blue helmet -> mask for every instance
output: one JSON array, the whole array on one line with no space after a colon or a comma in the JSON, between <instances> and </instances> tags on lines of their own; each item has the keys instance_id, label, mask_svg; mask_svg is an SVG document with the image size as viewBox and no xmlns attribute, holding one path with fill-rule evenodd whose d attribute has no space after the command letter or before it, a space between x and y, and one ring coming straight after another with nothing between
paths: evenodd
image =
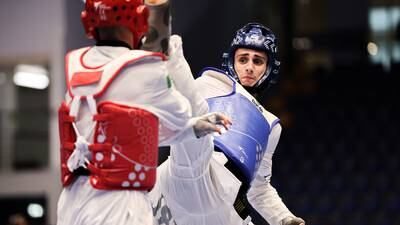
<instances>
[{"instance_id":1,"label":"blue helmet","mask_svg":"<svg viewBox=\"0 0 400 225\"><path fill-rule=\"evenodd\" d=\"M234 68L234 59L235 53L238 48L246 48L265 52L268 58L268 63L267 68L265 72L253 87L261 90L268 88L272 84L276 83L279 72L280 63L277 59L277 40L275 36L271 30L262 25L258 23L249 23L237 31L235 36L227 53L224 53L223 57L224 61L222 66L227 73L231 76L238 81L238 76Z\"/></svg>"}]
</instances>

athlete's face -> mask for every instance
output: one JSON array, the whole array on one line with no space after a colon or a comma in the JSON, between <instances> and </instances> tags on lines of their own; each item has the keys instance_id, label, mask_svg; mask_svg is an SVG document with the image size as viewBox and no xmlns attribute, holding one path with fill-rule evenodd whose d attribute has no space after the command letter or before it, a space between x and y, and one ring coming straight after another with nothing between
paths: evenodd
<instances>
[{"instance_id":1,"label":"athlete's face","mask_svg":"<svg viewBox=\"0 0 400 225\"><path fill-rule=\"evenodd\" d=\"M238 48L235 53L234 60L234 68L239 78L240 82L243 86L247 86L250 87L254 86L261 77L265 72L267 68L268 58L266 54L262 51L255 50L243 48Z\"/></svg>"}]
</instances>

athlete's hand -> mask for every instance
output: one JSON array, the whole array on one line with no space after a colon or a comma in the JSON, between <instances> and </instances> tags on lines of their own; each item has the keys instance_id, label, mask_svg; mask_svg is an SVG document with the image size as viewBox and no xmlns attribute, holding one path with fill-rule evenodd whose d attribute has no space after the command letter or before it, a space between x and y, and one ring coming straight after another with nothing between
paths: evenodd
<instances>
[{"instance_id":1,"label":"athlete's hand","mask_svg":"<svg viewBox=\"0 0 400 225\"><path fill-rule=\"evenodd\" d=\"M282 225L305 225L305 221L301 218L297 217L293 218L294 217L288 217L282 220Z\"/></svg>"},{"instance_id":2,"label":"athlete's hand","mask_svg":"<svg viewBox=\"0 0 400 225\"><path fill-rule=\"evenodd\" d=\"M224 115L223 114L214 112L215 113L211 113L195 118L197 119L193 127L196 137L199 138L211 133L216 132L220 134L222 134L222 127L217 125L221 125L227 130L232 123L230 119Z\"/></svg>"},{"instance_id":3,"label":"athlete's hand","mask_svg":"<svg viewBox=\"0 0 400 225\"><path fill-rule=\"evenodd\" d=\"M169 60L175 61L179 61L180 58L184 58L183 48L182 45L183 45L181 36L174 34L169 38L168 55L170 56Z\"/></svg>"}]
</instances>

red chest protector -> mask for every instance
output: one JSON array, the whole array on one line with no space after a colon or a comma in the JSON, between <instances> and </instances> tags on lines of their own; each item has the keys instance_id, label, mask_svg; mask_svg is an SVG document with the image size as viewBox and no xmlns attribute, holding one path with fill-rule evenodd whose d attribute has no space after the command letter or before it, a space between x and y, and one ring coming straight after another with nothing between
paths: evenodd
<instances>
[{"instance_id":1,"label":"red chest protector","mask_svg":"<svg viewBox=\"0 0 400 225\"><path fill-rule=\"evenodd\" d=\"M89 172L91 185L95 188L109 190L151 190L155 183L158 154L158 129L159 125L158 118L152 113L141 108L118 104L108 101L96 103L96 99L102 95L124 67L150 57L164 60L163 54L141 51L132 51L119 57L104 65L96 68L87 68L82 62L83 55L87 52L89 48L84 48L69 53L66 58L66 76L68 92L72 99L70 103L63 102L59 109L59 129L61 148L61 176L63 187L67 186L73 182L78 172L84 168ZM75 121L79 112L80 104L83 100L87 102L91 113L91 117L93 122L89 134L93 134L93 143L88 142L89 137L80 134L76 126ZM76 88L88 89L87 95L74 95Z\"/></svg>"}]
</instances>

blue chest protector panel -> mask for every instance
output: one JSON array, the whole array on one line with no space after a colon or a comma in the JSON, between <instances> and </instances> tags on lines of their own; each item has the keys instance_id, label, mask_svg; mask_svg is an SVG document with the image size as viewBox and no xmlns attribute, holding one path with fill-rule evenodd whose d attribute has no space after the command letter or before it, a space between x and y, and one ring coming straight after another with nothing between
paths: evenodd
<instances>
[{"instance_id":1,"label":"blue chest protector panel","mask_svg":"<svg viewBox=\"0 0 400 225\"><path fill-rule=\"evenodd\" d=\"M215 146L222 150L228 159L229 158L233 162L244 176L244 182L248 184L254 179L259 166L266 150L268 142L268 137L270 133L270 125L258 108L247 98L243 95L235 91L235 83L233 83L233 91L230 95L214 97L207 99L210 111L211 112L220 112L231 118L233 123L229 130L221 136L216 136L214 140Z\"/></svg>"}]
</instances>

